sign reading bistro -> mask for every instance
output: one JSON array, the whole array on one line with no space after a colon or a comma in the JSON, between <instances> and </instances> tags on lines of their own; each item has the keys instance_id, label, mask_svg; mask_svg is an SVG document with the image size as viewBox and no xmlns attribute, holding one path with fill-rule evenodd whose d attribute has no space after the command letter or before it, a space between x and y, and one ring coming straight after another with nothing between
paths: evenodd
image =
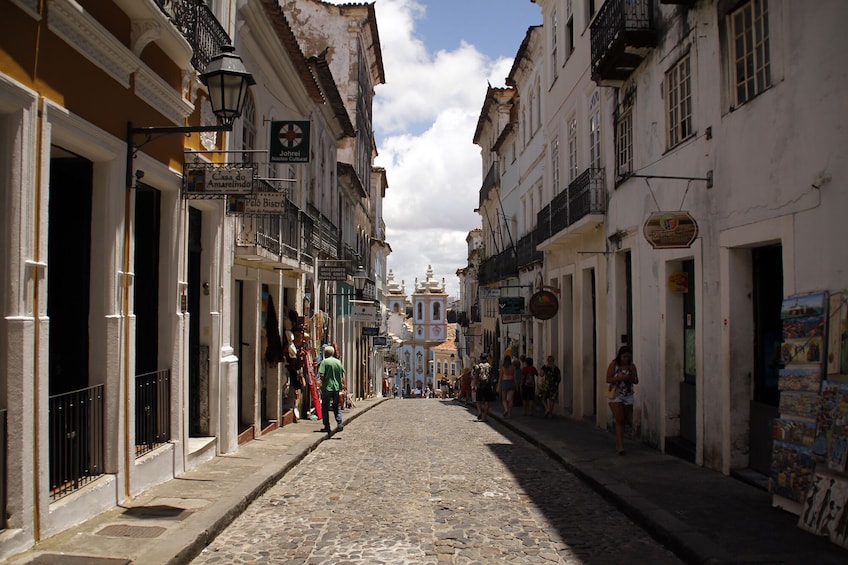
<instances>
[{"instance_id":1,"label":"sign reading bistro","mask_svg":"<svg viewBox=\"0 0 848 565\"><path fill-rule=\"evenodd\" d=\"M644 236L654 249L664 249L689 248L698 235L698 224L689 212L681 211L676 212L660 211L650 215L643 227Z\"/></svg>"}]
</instances>

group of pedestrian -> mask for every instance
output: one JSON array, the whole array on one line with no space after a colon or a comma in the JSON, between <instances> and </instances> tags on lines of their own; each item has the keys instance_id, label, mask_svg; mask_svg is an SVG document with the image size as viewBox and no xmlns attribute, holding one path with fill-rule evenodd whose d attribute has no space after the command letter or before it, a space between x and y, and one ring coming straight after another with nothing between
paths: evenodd
<instances>
[{"instance_id":1,"label":"group of pedestrian","mask_svg":"<svg viewBox=\"0 0 848 565\"><path fill-rule=\"evenodd\" d=\"M522 402L524 415L532 415L537 399L542 404L544 418L552 418L558 401L558 394L562 376L553 355L548 355L542 369L537 371L532 358L523 356L519 359L513 359L511 355L505 355L496 379L492 373L492 367L486 354L482 354L479 362L472 368L466 367L460 374L458 386L458 398L463 404L476 403L478 421L488 420L490 403L501 397L504 418L511 417L517 398ZM634 397L634 385L638 384L638 373L629 347L623 345L608 366L605 380L608 386L608 403L615 422L616 449L619 454L624 455L624 432L626 424L632 420Z\"/></svg>"}]
</instances>

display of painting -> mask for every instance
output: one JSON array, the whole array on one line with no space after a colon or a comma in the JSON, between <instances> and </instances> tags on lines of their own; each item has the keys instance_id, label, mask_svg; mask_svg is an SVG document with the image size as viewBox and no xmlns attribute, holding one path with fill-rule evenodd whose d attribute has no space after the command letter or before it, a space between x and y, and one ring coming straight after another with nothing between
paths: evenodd
<instances>
[{"instance_id":1,"label":"display of painting","mask_svg":"<svg viewBox=\"0 0 848 565\"><path fill-rule=\"evenodd\" d=\"M848 293L816 293L786 298L782 308L783 343L781 349L781 361L784 367L780 372L778 385L780 392L779 417L773 423L773 448L770 487L776 498L792 502L781 506L799 511L799 528L828 537L837 544L848 548L848 475L845 470L848 453L848 377L848 302Z\"/></svg>"}]
</instances>

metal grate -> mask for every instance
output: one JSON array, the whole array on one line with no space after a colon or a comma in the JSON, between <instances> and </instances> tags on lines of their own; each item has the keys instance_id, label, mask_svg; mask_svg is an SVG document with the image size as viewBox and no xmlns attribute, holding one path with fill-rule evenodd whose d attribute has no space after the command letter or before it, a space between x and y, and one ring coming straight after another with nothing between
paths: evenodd
<instances>
[{"instance_id":1,"label":"metal grate","mask_svg":"<svg viewBox=\"0 0 848 565\"><path fill-rule=\"evenodd\" d=\"M104 385L96 385L88 388L49 397L49 451L50 491L51 499L55 501L73 492L104 474Z\"/></svg>"},{"instance_id":2,"label":"metal grate","mask_svg":"<svg viewBox=\"0 0 848 565\"><path fill-rule=\"evenodd\" d=\"M159 536L166 531L166 528L157 526L143 526L121 525L111 525L103 528L96 533L103 536L139 539L151 539Z\"/></svg>"},{"instance_id":3,"label":"metal grate","mask_svg":"<svg viewBox=\"0 0 848 565\"><path fill-rule=\"evenodd\" d=\"M166 443L170 440L170 397L170 368L160 371L136 376L135 425L136 457L140 457Z\"/></svg>"}]
</instances>

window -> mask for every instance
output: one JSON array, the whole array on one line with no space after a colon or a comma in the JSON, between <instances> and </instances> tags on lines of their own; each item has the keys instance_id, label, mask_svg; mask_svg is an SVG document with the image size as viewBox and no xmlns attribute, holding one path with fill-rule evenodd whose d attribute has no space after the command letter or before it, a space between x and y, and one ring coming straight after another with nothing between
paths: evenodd
<instances>
[{"instance_id":1,"label":"window","mask_svg":"<svg viewBox=\"0 0 848 565\"><path fill-rule=\"evenodd\" d=\"M575 116L568 120L568 139L569 161L569 183L576 178L578 170L577 135L577 121Z\"/></svg>"},{"instance_id":2,"label":"window","mask_svg":"<svg viewBox=\"0 0 848 565\"><path fill-rule=\"evenodd\" d=\"M535 107L536 113L535 118L536 128L538 129L541 125L541 99L542 101L541 92L541 87L539 78L537 76L535 83L535 96L537 103Z\"/></svg>"},{"instance_id":3,"label":"window","mask_svg":"<svg viewBox=\"0 0 848 565\"><path fill-rule=\"evenodd\" d=\"M622 177L633 172L633 96L626 96L621 106L621 110L617 118L616 129L616 172L618 177Z\"/></svg>"},{"instance_id":4,"label":"window","mask_svg":"<svg viewBox=\"0 0 848 565\"><path fill-rule=\"evenodd\" d=\"M667 146L670 148L680 143L692 134L692 105L690 57L688 54L666 73L666 106L668 123L667 128Z\"/></svg>"},{"instance_id":5,"label":"window","mask_svg":"<svg viewBox=\"0 0 848 565\"><path fill-rule=\"evenodd\" d=\"M551 82L553 83L557 77L558 60L557 53L557 37L558 33L557 24L557 15L556 10L553 10L551 16L551 53L550 57L551 61Z\"/></svg>"},{"instance_id":6,"label":"window","mask_svg":"<svg viewBox=\"0 0 848 565\"><path fill-rule=\"evenodd\" d=\"M771 85L771 67L770 62L768 6L767 0L751 0L730 15L731 52L733 59L735 76L734 77L736 106L748 101Z\"/></svg>"},{"instance_id":7,"label":"window","mask_svg":"<svg viewBox=\"0 0 848 565\"><path fill-rule=\"evenodd\" d=\"M555 138L551 145L551 158L552 180L552 189L554 195L559 193L560 189L560 175L559 152L559 145L558 138Z\"/></svg>"},{"instance_id":8,"label":"window","mask_svg":"<svg viewBox=\"0 0 848 565\"><path fill-rule=\"evenodd\" d=\"M438 303L434 303L433 308L433 320L440 320L441 315L440 308L440 304Z\"/></svg>"},{"instance_id":9,"label":"window","mask_svg":"<svg viewBox=\"0 0 848 565\"><path fill-rule=\"evenodd\" d=\"M417 305L417 319L419 320L423 320L423 307L422 303L419 302Z\"/></svg>"},{"instance_id":10,"label":"window","mask_svg":"<svg viewBox=\"0 0 848 565\"><path fill-rule=\"evenodd\" d=\"M571 55L574 51L574 20L572 15L568 20L566 26L566 33L565 44L566 52L565 59L567 60Z\"/></svg>"},{"instance_id":11,"label":"window","mask_svg":"<svg viewBox=\"0 0 848 565\"><path fill-rule=\"evenodd\" d=\"M441 361L437 359L436 364L436 371L437 373L441 373L442 371Z\"/></svg>"},{"instance_id":12,"label":"window","mask_svg":"<svg viewBox=\"0 0 848 565\"><path fill-rule=\"evenodd\" d=\"M589 126L590 130L590 168L601 169L601 113L599 108L595 108L592 112L590 116Z\"/></svg>"}]
</instances>

